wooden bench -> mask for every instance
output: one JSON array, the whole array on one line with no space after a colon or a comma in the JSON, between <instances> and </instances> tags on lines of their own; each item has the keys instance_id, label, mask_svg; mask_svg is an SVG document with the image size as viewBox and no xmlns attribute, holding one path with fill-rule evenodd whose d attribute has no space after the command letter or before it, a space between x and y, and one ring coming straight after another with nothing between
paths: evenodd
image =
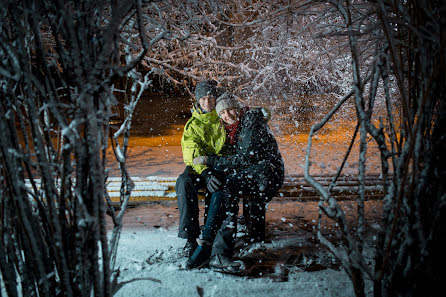
<instances>
[{"instance_id":1,"label":"wooden bench","mask_svg":"<svg viewBox=\"0 0 446 297\"><path fill-rule=\"evenodd\" d=\"M129 203L131 205L138 205L145 204L156 201L176 200L175 185L176 177L170 177L150 176L148 177L132 177L135 187L132 192ZM301 201L317 201L321 198L316 191L307 183L302 175L287 175L285 179L284 183L274 199ZM359 183L357 177L344 175L339 177L335 186L330 193L339 200L351 200L356 199L358 192L358 187ZM382 199L384 194L381 180L378 175L367 175L365 181L365 198L373 200ZM120 186L120 178L108 178L107 189L113 204L119 204ZM328 175L314 176L316 180L327 188L334 176ZM199 199L204 199L204 191L199 191Z\"/></svg>"},{"instance_id":2,"label":"wooden bench","mask_svg":"<svg viewBox=\"0 0 446 297\"><path fill-rule=\"evenodd\" d=\"M146 178L136 177L131 179L135 182L135 188L130 199L130 205L138 205L154 201L169 200L176 200L175 185L176 178L168 177L148 177ZM252 241L264 241L265 235L266 205L260 205L254 202L251 196L241 196L243 218L248 234ZM321 198L316 191L307 183L302 175L290 175L285 177L284 184L273 199L303 201L316 201ZM356 176L344 176L339 177L331 192L338 200L349 200L356 199L358 195L358 188L359 182ZM382 184L378 175L368 175L365 179L365 199L380 199L384 196ZM108 189L113 202L118 204L119 192L119 184L114 186L113 183L117 183L119 179L113 179L108 186ZM334 176L327 175L323 176L313 176L316 180L327 188L332 181ZM205 189L199 190L199 199L205 201L205 219L206 219L208 203L205 197ZM253 217L252 213L257 213L259 216Z\"/></svg>"},{"instance_id":3,"label":"wooden bench","mask_svg":"<svg viewBox=\"0 0 446 297\"><path fill-rule=\"evenodd\" d=\"M173 201L177 199L175 189L176 177L148 176L150 177L132 177L135 187L132 192L129 202L129 206L134 206L152 203L155 201ZM285 177L284 184L273 199L300 201L316 201L321 198L316 191L307 183L302 175L289 175ZM338 178L336 185L331 192L334 197L339 200L352 200L357 198L359 182L357 176L351 176L343 175ZM250 197L246 196L241 199L243 207L243 215L248 232L252 237L260 232L254 232L255 228L263 230L264 235L266 208L264 205L257 222L253 222L251 213L256 206ZM384 194L381 180L378 175L368 175L365 179L365 198L374 200L383 198ZM120 195L121 179L117 177L108 178L107 185L107 190L113 205L118 206L120 203ZM334 176L328 175L321 175L319 176L312 176L326 188L331 182ZM198 199L204 200L204 191L200 191ZM35 180L38 185L39 180Z\"/></svg>"}]
</instances>

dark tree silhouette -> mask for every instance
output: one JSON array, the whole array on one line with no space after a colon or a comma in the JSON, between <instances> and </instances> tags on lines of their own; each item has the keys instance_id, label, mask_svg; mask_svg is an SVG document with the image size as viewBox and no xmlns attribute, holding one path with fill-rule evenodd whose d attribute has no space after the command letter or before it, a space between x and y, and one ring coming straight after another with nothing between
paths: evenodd
<instances>
[{"instance_id":1,"label":"dark tree silhouette","mask_svg":"<svg viewBox=\"0 0 446 297\"><path fill-rule=\"evenodd\" d=\"M446 4L439 1L363 1L331 1L327 4L317 6L333 13L326 15L324 27L330 29L331 34L345 37L348 41L351 57L352 91L345 96L321 122L313 126L310 134L307 155L306 178L322 195L320 207L324 214L338 222L342 233L343 245L336 246L319 233L318 238L328 246L341 261L352 281L357 296L365 296L365 279L373 280L375 296L433 296L441 290L441 276L444 265L445 234L444 219L446 193L445 189L446 171L444 152L446 148L445 69L446 48L445 21ZM309 173L312 136L327 122L350 97L354 100L360 141L359 179L358 220L356 226L348 226L344 213L338 203L330 194L330 187L324 188L313 179ZM370 135L379 148L381 156L381 174L385 193L381 232L375 247L375 267L366 265L364 249L367 243L364 234L364 183L367 141ZM374 109L377 96L380 92L384 95L387 111L385 115L377 115ZM397 87L397 96L392 96L392 80Z\"/></svg>"}]
</instances>

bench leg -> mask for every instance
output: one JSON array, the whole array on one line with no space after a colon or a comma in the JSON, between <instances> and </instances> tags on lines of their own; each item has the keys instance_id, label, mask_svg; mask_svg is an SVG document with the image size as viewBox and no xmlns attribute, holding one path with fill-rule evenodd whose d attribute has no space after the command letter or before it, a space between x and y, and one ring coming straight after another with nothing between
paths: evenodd
<instances>
[{"instance_id":1,"label":"bench leg","mask_svg":"<svg viewBox=\"0 0 446 297\"><path fill-rule=\"evenodd\" d=\"M248 198L243 198L243 214L250 239L254 242L261 242L265 240L265 224L266 206L264 202L258 202Z\"/></svg>"}]
</instances>

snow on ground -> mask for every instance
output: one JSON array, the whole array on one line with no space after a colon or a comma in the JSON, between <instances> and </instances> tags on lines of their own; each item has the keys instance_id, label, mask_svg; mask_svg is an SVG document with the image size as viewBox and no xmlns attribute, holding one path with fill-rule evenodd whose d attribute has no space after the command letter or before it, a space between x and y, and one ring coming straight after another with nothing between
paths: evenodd
<instances>
[{"instance_id":1,"label":"snow on ground","mask_svg":"<svg viewBox=\"0 0 446 297\"><path fill-rule=\"evenodd\" d=\"M266 242L251 244L244 241L244 226L240 224L235 257L245 261L246 271L243 275L228 275L206 268L199 270L184 270L184 265L187 259L180 254L186 240L177 237L179 216L175 201L154 202L148 205L128 209L124 217L124 226L118 249L116 268L120 269L119 282L123 283L116 295L121 297L134 296L247 296L354 296L352 285L346 274L328 251L315 240L315 230L318 216L317 201L302 202L273 199L268 206L266 222L267 234ZM365 205L367 232L368 238L373 238L373 230L380 227L376 224L380 214L380 201L366 201ZM355 221L355 206L353 201L342 201L341 205L349 220ZM322 223L322 229L329 238L335 234L336 228L334 223L326 219ZM200 214L203 214L203 205L200 205ZM113 226L109 220L109 228Z\"/></svg>"},{"instance_id":2,"label":"snow on ground","mask_svg":"<svg viewBox=\"0 0 446 297\"><path fill-rule=\"evenodd\" d=\"M269 278L252 278L228 275L213 271L209 268L188 271L181 268L187 259L179 255L185 241L177 237L177 231L175 227L169 229L162 228L149 230L139 229L127 230L122 234L119 246L117 264L121 271L119 282L128 282L117 291L116 297L141 296L200 296L199 291L203 291L201 296L232 296L299 296L304 297L327 296L354 296L352 285L345 272L331 269L309 272L303 271L299 268L289 271L287 282L277 282Z\"/></svg>"}]
</instances>

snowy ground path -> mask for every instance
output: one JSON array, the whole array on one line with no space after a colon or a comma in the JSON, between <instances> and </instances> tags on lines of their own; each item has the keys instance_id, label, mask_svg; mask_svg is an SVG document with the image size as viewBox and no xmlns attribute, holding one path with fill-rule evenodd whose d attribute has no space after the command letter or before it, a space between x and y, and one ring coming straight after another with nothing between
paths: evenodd
<instances>
[{"instance_id":1,"label":"snowy ground path","mask_svg":"<svg viewBox=\"0 0 446 297\"><path fill-rule=\"evenodd\" d=\"M318 212L316 202L281 201L277 199L269 204L267 212L267 239L265 243L248 244L244 242L243 225L239 226L238 240L236 256L246 262L246 272L237 276L219 273L207 268L189 271L183 269L186 259L180 254L185 241L177 237L178 223L178 211L175 201L163 201L128 209L124 217L124 226L118 250L117 265L121 271L119 281L125 283L115 296L245 296L354 296L351 282L328 251L315 240L315 229ZM377 219L380 212L381 201L366 201L366 208L368 237L372 239L374 230L378 229ZM340 202L350 220L354 220L355 204L351 201ZM328 236L335 236L336 225L324 219L323 228Z\"/></svg>"},{"instance_id":2,"label":"snowy ground path","mask_svg":"<svg viewBox=\"0 0 446 297\"><path fill-rule=\"evenodd\" d=\"M132 281L123 286L115 295L124 297L135 296L224 296L300 296L304 297L325 296L354 296L351 283L344 272L330 269L312 272L307 272L297 268L290 271L286 282L278 282L270 278L252 278L227 275L207 269L188 271L180 268L187 259L178 256L185 241L177 238L175 228L171 229L137 230L130 232L124 232L121 237L119 251L118 264L121 270L120 282Z\"/></svg>"}]
</instances>

